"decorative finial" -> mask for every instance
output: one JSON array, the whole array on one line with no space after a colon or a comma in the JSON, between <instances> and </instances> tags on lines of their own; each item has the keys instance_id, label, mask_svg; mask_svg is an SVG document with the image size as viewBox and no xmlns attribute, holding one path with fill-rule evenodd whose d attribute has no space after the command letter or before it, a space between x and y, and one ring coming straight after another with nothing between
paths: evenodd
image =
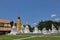
<instances>
[{"instance_id":1,"label":"decorative finial","mask_svg":"<svg viewBox=\"0 0 60 40\"><path fill-rule=\"evenodd\" d=\"M20 10L18 10L18 19L20 19Z\"/></svg>"}]
</instances>

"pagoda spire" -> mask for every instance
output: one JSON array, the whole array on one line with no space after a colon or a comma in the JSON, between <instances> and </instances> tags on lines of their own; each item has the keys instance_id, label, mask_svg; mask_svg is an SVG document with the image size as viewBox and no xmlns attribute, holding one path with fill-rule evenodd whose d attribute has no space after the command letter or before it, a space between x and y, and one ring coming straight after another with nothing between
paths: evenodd
<instances>
[{"instance_id":1,"label":"pagoda spire","mask_svg":"<svg viewBox=\"0 0 60 40\"><path fill-rule=\"evenodd\" d=\"M20 9L18 12L18 18L16 24L17 22L17 30L22 30L22 26L21 28L22 25L20 17Z\"/></svg>"},{"instance_id":2,"label":"pagoda spire","mask_svg":"<svg viewBox=\"0 0 60 40\"><path fill-rule=\"evenodd\" d=\"M20 19L20 9L18 12L18 19Z\"/></svg>"}]
</instances>

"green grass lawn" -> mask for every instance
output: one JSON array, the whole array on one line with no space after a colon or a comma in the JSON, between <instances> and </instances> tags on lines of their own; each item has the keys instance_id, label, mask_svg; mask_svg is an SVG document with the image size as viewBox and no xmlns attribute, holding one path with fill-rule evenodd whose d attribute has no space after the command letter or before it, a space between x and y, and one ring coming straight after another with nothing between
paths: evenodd
<instances>
[{"instance_id":1,"label":"green grass lawn","mask_svg":"<svg viewBox=\"0 0 60 40\"><path fill-rule=\"evenodd\" d=\"M38 37L43 35L41 34L22 34L18 35L0 35L0 40L11 40L18 39L25 38L33 36L38 36L36 37L29 38L27 39L23 39L26 40L60 40L60 37L51 37L54 36L60 36L60 34L53 34L45 35L42 37ZM45 37L48 36L50 37Z\"/></svg>"}]
</instances>

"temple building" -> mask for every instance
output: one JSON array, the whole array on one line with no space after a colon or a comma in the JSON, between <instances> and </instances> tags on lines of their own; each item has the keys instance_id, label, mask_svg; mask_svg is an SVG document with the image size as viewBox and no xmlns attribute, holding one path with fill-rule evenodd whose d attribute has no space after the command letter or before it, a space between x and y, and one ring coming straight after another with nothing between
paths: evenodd
<instances>
[{"instance_id":1,"label":"temple building","mask_svg":"<svg viewBox=\"0 0 60 40\"><path fill-rule=\"evenodd\" d=\"M9 20L0 18L0 34L4 34L11 31L11 27L10 22Z\"/></svg>"},{"instance_id":2,"label":"temple building","mask_svg":"<svg viewBox=\"0 0 60 40\"><path fill-rule=\"evenodd\" d=\"M10 21L6 19L0 19L0 26L6 27L10 27Z\"/></svg>"}]
</instances>

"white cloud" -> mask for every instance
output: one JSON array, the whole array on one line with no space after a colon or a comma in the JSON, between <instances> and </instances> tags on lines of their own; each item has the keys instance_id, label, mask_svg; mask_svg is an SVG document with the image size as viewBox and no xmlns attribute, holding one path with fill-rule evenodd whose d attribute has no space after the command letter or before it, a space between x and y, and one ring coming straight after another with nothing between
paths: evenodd
<instances>
[{"instance_id":1,"label":"white cloud","mask_svg":"<svg viewBox=\"0 0 60 40\"><path fill-rule=\"evenodd\" d=\"M60 18L57 18L54 20L59 21L60 19Z\"/></svg>"},{"instance_id":2,"label":"white cloud","mask_svg":"<svg viewBox=\"0 0 60 40\"><path fill-rule=\"evenodd\" d=\"M35 25L38 23L33 23Z\"/></svg>"},{"instance_id":3,"label":"white cloud","mask_svg":"<svg viewBox=\"0 0 60 40\"><path fill-rule=\"evenodd\" d=\"M53 17L58 16L56 14L52 14L51 17Z\"/></svg>"}]
</instances>

